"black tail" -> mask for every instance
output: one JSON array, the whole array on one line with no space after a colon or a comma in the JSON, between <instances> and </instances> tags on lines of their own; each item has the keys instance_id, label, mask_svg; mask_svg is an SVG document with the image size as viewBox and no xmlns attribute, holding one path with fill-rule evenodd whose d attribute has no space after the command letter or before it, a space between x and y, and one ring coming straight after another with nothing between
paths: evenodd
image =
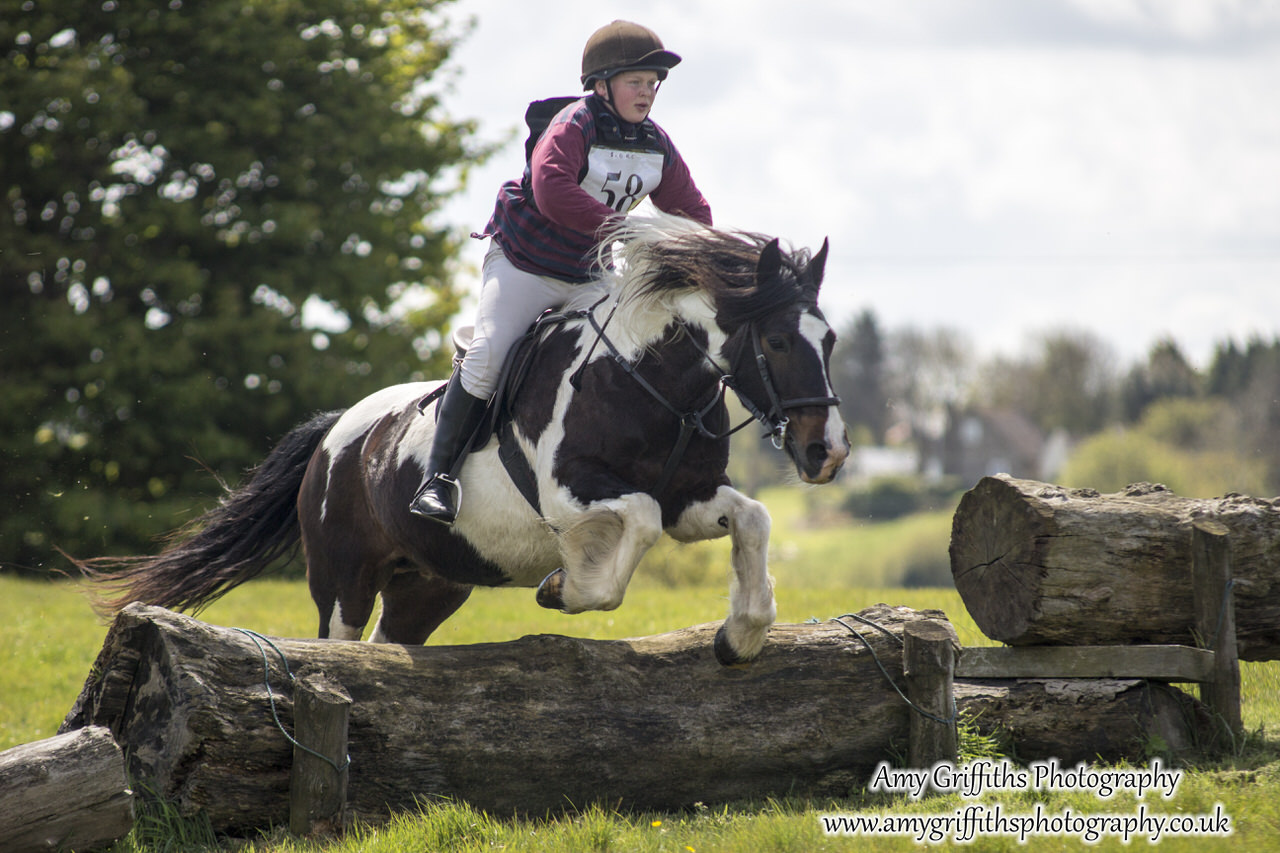
<instances>
[{"instance_id":1,"label":"black tail","mask_svg":"<svg viewBox=\"0 0 1280 853\"><path fill-rule=\"evenodd\" d=\"M295 553L300 538L296 499L311 456L342 412L330 412L317 415L288 433L237 489L231 491L213 508L171 536L171 544L156 556L107 557L75 562L82 573L104 591L96 606L100 613L113 614L134 600L178 610L199 610L237 586L256 576L281 556Z\"/></svg>"}]
</instances>

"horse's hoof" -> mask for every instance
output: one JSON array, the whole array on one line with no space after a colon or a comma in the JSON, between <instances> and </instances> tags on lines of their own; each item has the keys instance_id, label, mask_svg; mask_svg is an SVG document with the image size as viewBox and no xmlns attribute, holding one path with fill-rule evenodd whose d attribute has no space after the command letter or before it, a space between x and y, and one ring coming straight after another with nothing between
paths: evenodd
<instances>
[{"instance_id":1,"label":"horse's hoof","mask_svg":"<svg viewBox=\"0 0 1280 853\"><path fill-rule=\"evenodd\" d=\"M544 608L556 610L564 610L563 596L564 586L567 576L563 568L559 568L546 576L537 588L536 597L537 603Z\"/></svg>"},{"instance_id":2,"label":"horse's hoof","mask_svg":"<svg viewBox=\"0 0 1280 853\"><path fill-rule=\"evenodd\" d=\"M713 646L715 656L719 663L725 666L733 666L748 663L748 659L741 656L733 649L728 639L726 628L722 624L715 636Z\"/></svg>"}]
</instances>

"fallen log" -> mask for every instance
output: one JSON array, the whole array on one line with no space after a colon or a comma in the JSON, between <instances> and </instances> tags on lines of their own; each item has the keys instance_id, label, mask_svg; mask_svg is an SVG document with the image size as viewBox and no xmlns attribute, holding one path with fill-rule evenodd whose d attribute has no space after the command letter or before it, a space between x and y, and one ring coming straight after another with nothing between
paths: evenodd
<instances>
[{"instance_id":1,"label":"fallen log","mask_svg":"<svg viewBox=\"0 0 1280 853\"><path fill-rule=\"evenodd\" d=\"M1138 484L1118 493L1105 494L998 475L984 478L962 497L953 519L950 554L954 583L975 623L990 638L1012 645L1197 644L1192 586L1192 528L1197 524L1221 525L1230 541L1238 657L1247 660L1280 659L1280 502L1235 495L1206 500L1180 497L1161 486Z\"/></svg>"},{"instance_id":2,"label":"fallen log","mask_svg":"<svg viewBox=\"0 0 1280 853\"><path fill-rule=\"evenodd\" d=\"M350 695L348 793L352 817L372 821L438 796L462 800L494 813L540 815L600 802L611 807L660 810L772 796L840 797L861 789L877 763L906 754L910 711L878 667L902 687L904 626L926 619L951 629L943 613L877 605L859 614L884 631L853 620L773 627L763 657L748 666L722 667L712 653L715 623L632 640L598 641L535 635L509 642L458 646L404 647L333 641L258 638L136 603L120 613L64 729L93 724L109 726L128 754L130 772L185 813L204 811L218 831L231 831L285 823L289 818L289 775L294 749L274 722L271 701L284 727L293 732L293 694L278 653L296 670L313 665ZM1100 707L1116 700L1110 695L1085 702L1046 703L1047 728L1079 729L1093 714L1100 729L1115 726L1129 714L1139 727L1151 714L1133 701L1119 714ZM270 696L264 674L264 658L270 665ZM985 723L999 726L999 713L991 712Z\"/></svg>"},{"instance_id":3,"label":"fallen log","mask_svg":"<svg viewBox=\"0 0 1280 853\"><path fill-rule=\"evenodd\" d=\"M1209 714L1191 696L1167 684L1143 679L1101 678L1025 678L977 679L955 678L955 700L980 734L994 737L1002 753L1014 755L1022 762L1056 759L1063 765L1149 760L1152 752L1180 754L1205 745L1205 737L1215 730Z\"/></svg>"},{"instance_id":4,"label":"fallen log","mask_svg":"<svg viewBox=\"0 0 1280 853\"><path fill-rule=\"evenodd\" d=\"M104 847L128 834L134 821L132 794L127 784L123 754L107 729L93 726L12 748L0 753L0 844L7 853Z\"/></svg>"}]
</instances>

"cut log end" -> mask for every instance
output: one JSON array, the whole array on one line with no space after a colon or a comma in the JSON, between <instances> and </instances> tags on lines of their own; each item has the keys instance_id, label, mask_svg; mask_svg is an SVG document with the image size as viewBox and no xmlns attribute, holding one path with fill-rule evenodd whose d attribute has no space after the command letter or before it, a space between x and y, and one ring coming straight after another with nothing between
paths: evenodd
<instances>
[{"instance_id":1,"label":"cut log end","mask_svg":"<svg viewBox=\"0 0 1280 853\"><path fill-rule=\"evenodd\" d=\"M954 583L974 621L987 636L1003 642L1012 642L1025 633L1039 606L1045 559L1044 548L1053 533L1052 514L1043 511L1036 500L1024 500L1015 481L1005 475L985 478L963 497L953 519L950 555Z\"/></svg>"}]
</instances>

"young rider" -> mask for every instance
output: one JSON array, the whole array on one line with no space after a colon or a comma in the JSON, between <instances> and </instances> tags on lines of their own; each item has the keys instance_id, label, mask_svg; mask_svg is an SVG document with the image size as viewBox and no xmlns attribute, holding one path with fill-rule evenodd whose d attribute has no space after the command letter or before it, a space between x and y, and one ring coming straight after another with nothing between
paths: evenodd
<instances>
[{"instance_id":1,"label":"young rider","mask_svg":"<svg viewBox=\"0 0 1280 853\"><path fill-rule=\"evenodd\" d=\"M587 41L582 58L582 83L588 94L565 107L553 119L533 149L521 180L508 181L499 191L494 212L482 236L492 240L485 259L474 336L459 369L455 370L439 403L438 420L423 482L409 509L413 514L452 525L462 497L452 473L493 392L506 354L544 310L564 305L578 285L593 279L594 248L606 225L648 197L658 209L711 225L711 212L669 136L649 117L660 83L682 58L666 49L654 31L630 22L616 21L596 31Z\"/></svg>"}]
</instances>

